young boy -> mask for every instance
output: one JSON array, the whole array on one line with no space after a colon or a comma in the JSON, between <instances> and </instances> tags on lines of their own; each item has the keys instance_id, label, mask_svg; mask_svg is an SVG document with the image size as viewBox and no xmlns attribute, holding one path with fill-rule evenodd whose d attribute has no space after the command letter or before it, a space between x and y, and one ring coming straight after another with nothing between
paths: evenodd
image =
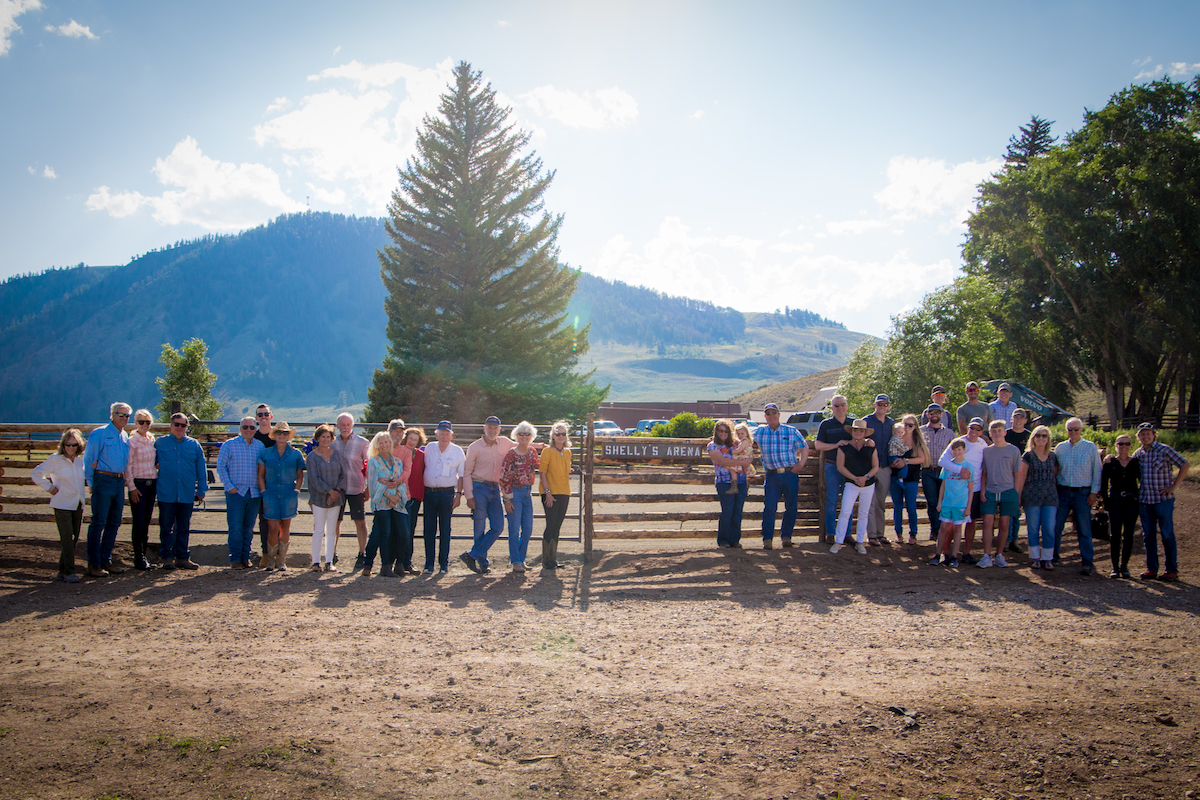
<instances>
[{"instance_id":1,"label":"young boy","mask_svg":"<svg viewBox=\"0 0 1200 800\"><path fill-rule=\"evenodd\" d=\"M1026 451L1031 432L1026 426L1028 415L1024 409L1018 408L1013 411L1011 427L1005 432L1005 440L1010 444L1016 447L1022 455ZM1019 505L1011 519L1008 538L1008 543L1005 549L1018 554L1023 552L1019 544L1019 537L1021 525L1021 509Z\"/></svg>"},{"instance_id":2,"label":"young boy","mask_svg":"<svg viewBox=\"0 0 1200 800\"><path fill-rule=\"evenodd\" d=\"M989 427L992 444L983 452L981 479L984 554L977 566L981 568L1008 566L1002 552L1007 541L1011 518L1019 508L1019 496L1015 486L1021 462L1021 452L1005 439L1005 424L1003 420L994 420ZM993 528L999 515L999 520L993 536Z\"/></svg>"},{"instance_id":3,"label":"young boy","mask_svg":"<svg viewBox=\"0 0 1200 800\"><path fill-rule=\"evenodd\" d=\"M929 564L957 567L963 524L969 520L969 505L972 493L973 479L971 468L965 461L967 444L961 437L951 442L950 447L953 470L943 467L940 476L942 482L938 502L938 513L941 525L936 553Z\"/></svg>"}]
</instances>

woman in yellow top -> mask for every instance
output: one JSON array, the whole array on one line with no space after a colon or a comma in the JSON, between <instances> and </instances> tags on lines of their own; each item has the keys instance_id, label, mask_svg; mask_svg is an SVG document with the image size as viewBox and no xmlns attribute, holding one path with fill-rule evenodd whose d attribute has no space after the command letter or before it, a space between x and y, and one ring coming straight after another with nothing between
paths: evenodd
<instances>
[{"instance_id":1,"label":"woman in yellow top","mask_svg":"<svg viewBox=\"0 0 1200 800\"><path fill-rule=\"evenodd\" d=\"M542 555L542 569L556 569L559 565L556 559L560 530L566 514L570 495L571 450L568 435L569 427L566 421L558 421L552 425L549 445L543 448L540 455L539 481L546 526L543 536Z\"/></svg>"}]
</instances>

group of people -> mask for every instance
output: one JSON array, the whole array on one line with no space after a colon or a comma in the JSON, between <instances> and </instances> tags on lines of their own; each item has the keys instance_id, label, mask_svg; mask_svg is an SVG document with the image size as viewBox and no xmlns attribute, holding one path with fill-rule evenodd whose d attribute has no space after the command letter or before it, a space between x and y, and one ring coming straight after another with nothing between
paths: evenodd
<instances>
[{"instance_id":1,"label":"group of people","mask_svg":"<svg viewBox=\"0 0 1200 800\"><path fill-rule=\"evenodd\" d=\"M1083 575L1094 573L1092 510L1102 499L1111 526L1111 578L1128 578L1135 525L1140 518L1147 562L1140 578L1170 581L1178 579L1177 549L1173 523L1174 493L1187 474L1189 461L1158 440L1153 424L1143 423L1135 433L1142 446L1134 453L1129 435L1116 438L1117 453L1102 459L1096 444L1083 438L1083 422L1075 416L1066 422L1067 440L1053 445L1048 426L1027 429L1028 413L1013 402L1011 386L1002 383L993 402L982 403L977 381L965 384L966 402L954 409L954 428L949 423L946 388L936 385L920 419L912 413L893 420L889 395L877 395L872 415L851 420L845 395L835 395L831 401L832 416L822 422L811 447L821 454L825 487L824 522L835 555L844 547L857 510L853 548L864 555L868 544L886 543L885 499L892 498L895 542L903 544L906 518L909 545L918 543L917 493L924 495L935 553L930 564L948 566L1007 567L1005 552L1023 552L1018 542L1022 513L1026 524L1030 568L1052 571L1061 560L1062 537L1069 514L1075 513ZM764 471L763 549L772 549L779 501L784 503L780 532L782 547L793 546L799 475L807 461L808 443L796 429L779 423L779 407L769 403L763 411L767 422L753 431ZM752 435L729 420L717 420L709 447L721 509L717 538L719 547L739 549L747 470L752 469L753 454L738 446ZM982 554L978 559L972 554L977 532L981 534ZM1165 563L1160 574L1157 543L1161 537Z\"/></svg>"},{"instance_id":2,"label":"group of people","mask_svg":"<svg viewBox=\"0 0 1200 800\"><path fill-rule=\"evenodd\" d=\"M558 541L569 503L572 456L566 421L553 423L548 445L534 445L538 429L524 420L513 429L511 438L500 434L500 419L488 416L483 435L465 450L453 443L454 429L450 421L438 422L432 444L421 427L409 427L398 418L369 440L355 433L353 416L342 413L333 426L320 425L303 449L290 444L295 431L264 404L240 421L238 433L220 445L215 471L225 492L229 568L253 569L254 526L258 523L261 552L258 569L285 571L291 529L306 482L313 523L311 571L337 572L336 545L347 510L356 530L358 553L354 569L369 577L379 556L381 577L449 571L450 519L465 497L474 521L474 546L459 558L475 573L490 572L489 550L508 526L510 569L524 573L533 526L532 488L537 484L545 519L541 568L557 570ZM56 452L33 470L32 481L49 492L62 547L56 579L78 583L74 554L80 535L87 486L91 488L86 575L96 578L127 569L113 554L127 497L131 508L134 569L198 569L188 550L193 505L204 500L209 488L204 448L188 434L189 420L183 413L172 414L170 435L154 437L152 412L119 402L110 407L110 422L85 437L76 427L62 433ZM159 564L151 563L147 537L156 500L160 527ZM413 566L414 538L423 503L424 569ZM373 514L371 530L365 522L368 506ZM132 415L136 431L126 430Z\"/></svg>"}]
</instances>

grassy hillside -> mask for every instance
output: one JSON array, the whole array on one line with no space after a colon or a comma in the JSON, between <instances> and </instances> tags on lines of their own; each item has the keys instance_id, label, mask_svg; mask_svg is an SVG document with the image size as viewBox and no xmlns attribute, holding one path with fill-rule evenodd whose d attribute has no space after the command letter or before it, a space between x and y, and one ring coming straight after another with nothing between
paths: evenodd
<instances>
[{"instance_id":1,"label":"grassy hillside","mask_svg":"<svg viewBox=\"0 0 1200 800\"><path fill-rule=\"evenodd\" d=\"M842 368L837 367L755 390L733 398L733 402L739 402L748 408L760 408L769 402L773 402L786 409L796 409L801 407L817 394L820 389L837 384Z\"/></svg>"}]
</instances>

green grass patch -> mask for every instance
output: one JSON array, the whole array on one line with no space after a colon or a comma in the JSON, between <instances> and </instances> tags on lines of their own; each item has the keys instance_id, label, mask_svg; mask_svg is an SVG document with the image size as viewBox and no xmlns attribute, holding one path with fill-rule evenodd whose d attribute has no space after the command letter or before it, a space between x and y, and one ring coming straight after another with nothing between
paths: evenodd
<instances>
[{"instance_id":1,"label":"green grass patch","mask_svg":"<svg viewBox=\"0 0 1200 800\"><path fill-rule=\"evenodd\" d=\"M236 741L236 737L223 737L212 739L191 736L177 737L163 732L146 744L142 749L143 751L156 747L166 748L172 750L178 758L183 759L193 752L200 753L213 753Z\"/></svg>"},{"instance_id":2,"label":"green grass patch","mask_svg":"<svg viewBox=\"0 0 1200 800\"><path fill-rule=\"evenodd\" d=\"M534 649L547 654L558 657L568 652L574 652L577 648L576 640L571 632L564 630L547 629L539 634L535 642Z\"/></svg>"}]
</instances>

